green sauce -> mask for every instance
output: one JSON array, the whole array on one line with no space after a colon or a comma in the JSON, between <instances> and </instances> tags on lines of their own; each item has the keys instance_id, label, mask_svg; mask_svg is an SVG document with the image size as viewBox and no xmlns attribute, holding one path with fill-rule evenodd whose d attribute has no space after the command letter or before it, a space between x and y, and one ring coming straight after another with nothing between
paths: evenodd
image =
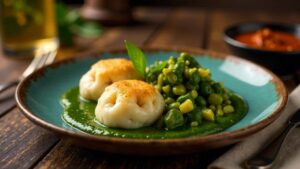
<instances>
[{"instance_id":1,"label":"green sauce","mask_svg":"<svg viewBox=\"0 0 300 169\"><path fill-rule=\"evenodd\" d=\"M80 130L91 134L98 135L131 138L151 138L155 139L168 138L178 138L194 136L205 135L220 132L231 126L236 123L244 117L248 111L248 107L245 101L239 96L235 94L232 94L231 98L233 106L235 107L235 112L226 115L222 117L218 117L215 122L202 122L199 126L195 127L186 126L175 130L171 130L167 131L163 129L158 129L153 126L136 129L127 129L109 128L103 125L95 119L94 111L97 103L92 101L87 101L80 99L79 92L79 88L77 87L71 89L64 94L61 100L64 110L62 117L68 124Z\"/></svg>"}]
</instances>

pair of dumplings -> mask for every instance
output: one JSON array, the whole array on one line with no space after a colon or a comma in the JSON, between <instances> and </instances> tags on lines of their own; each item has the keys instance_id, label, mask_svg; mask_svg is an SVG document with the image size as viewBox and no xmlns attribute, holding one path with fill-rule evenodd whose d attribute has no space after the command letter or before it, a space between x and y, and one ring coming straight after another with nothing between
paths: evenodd
<instances>
[{"instance_id":1,"label":"pair of dumplings","mask_svg":"<svg viewBox=\"0 0 300 169\"><path fill-rule=\"evenodd\" d=\"M83 98L91 100L99 100L95 110L96 119L103 124L109 127L113 127L131 129L138 128L151 125L154 122L162 115L164 107L164 100L160 93L151 85L145 82L138 80L132 80L141 78L136 72L132 64L129 60L120 58L116 59L110 59L102 60L93 65L87 73L83 75L80 81L80 94Z\"/></svg>"}]
</instances>

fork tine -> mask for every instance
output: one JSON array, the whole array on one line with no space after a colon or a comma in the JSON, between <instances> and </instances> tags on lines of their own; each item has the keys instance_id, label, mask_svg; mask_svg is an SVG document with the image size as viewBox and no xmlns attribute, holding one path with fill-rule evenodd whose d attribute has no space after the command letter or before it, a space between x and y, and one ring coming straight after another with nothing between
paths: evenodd
<instances>
[{"instance_id":1,"label":"fork tine","mask_svg":"<svg viewBox=\"0 0 300 169\"><path fill-rule=\"evenodd\" d=\"M57 52L58 51L55 51L51 52L49 56L46 60L45 65L47 65L53 63L55 59Z\"/></svg>"},{"instance_id":2,"label":"fork tine","mask_svg":"<svg viewBox=\"0 0 300 169\"><path fill-rule=\"evenodd\" d=\"M44 53L41 55L37 55L33 60L26 70L25 70L20 78L21 79L25 78L27 76L36 70L44 66L45 65L52 63L54 61L56 54L56 50L52 51L50 51L46 53Z\"/></svg>"},{"instance_id":3,"label":"fork tine","mask_svg":"<svg viewBox=\"0 0 300 169\"><path fill-rule=\"evenodd\" d=\"M51 52L48 52L40 56L37 57L41 57L41 61L37 64L34 71L44 66L47 60L47 59L51 54Z\"/></svg>"},{"instance_id":4,"label":"fork tine","mask_svg":"<svg viewBox=\"0 0 300 169\"><path fill-rule=\"evenodd\" d=\"M42 57L34 57L33 60L23 73L21 77L19 78L22 79L30 74L35 70L37 65L42 61L40 60L44 60L43 59Z\"/></svg>"}]
</instances>

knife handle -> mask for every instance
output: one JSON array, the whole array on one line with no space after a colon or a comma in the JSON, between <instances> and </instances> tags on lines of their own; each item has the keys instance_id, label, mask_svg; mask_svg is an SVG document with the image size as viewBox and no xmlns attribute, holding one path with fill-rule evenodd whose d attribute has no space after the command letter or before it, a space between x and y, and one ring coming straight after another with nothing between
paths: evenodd
<instances>
[{"instance_id":1,"label":"knife handle","mask_svg":"<svg viewBox=\"0 0 300 169\"><path fill-rule=\"evenodd\" d=\"M295 123L289 122L288 126L286 127L282 133L278 136L269 144L259 152L251 158L245 161L245 167L248 169L267 169L271 168L282 146L282 145L286 139L287 136L291 131L293 129L299 124L297 123Z\"/></svg>"}]
</instances>

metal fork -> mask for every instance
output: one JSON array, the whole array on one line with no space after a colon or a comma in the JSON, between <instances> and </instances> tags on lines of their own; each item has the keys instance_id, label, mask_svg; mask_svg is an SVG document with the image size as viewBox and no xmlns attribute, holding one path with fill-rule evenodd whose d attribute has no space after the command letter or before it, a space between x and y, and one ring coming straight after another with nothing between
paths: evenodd
<instances>
[{"instance_id":1,"label":"metal fork","mask_svg":"<svg viewBox=\"0 0 300 169\"><path fill-rule=\"evenodd\" d=\"M19 78L13 81L12 81L5 83L0 84L0 93L1 93L7 89L16 85L22 80L26 77L32 73L36 70L44 66L45 65L52 63L54 61L57 51L55 48L54 50L44 51L37 52L36 56L34 58L30 64Z\"/></svg>"}]
</instances>

